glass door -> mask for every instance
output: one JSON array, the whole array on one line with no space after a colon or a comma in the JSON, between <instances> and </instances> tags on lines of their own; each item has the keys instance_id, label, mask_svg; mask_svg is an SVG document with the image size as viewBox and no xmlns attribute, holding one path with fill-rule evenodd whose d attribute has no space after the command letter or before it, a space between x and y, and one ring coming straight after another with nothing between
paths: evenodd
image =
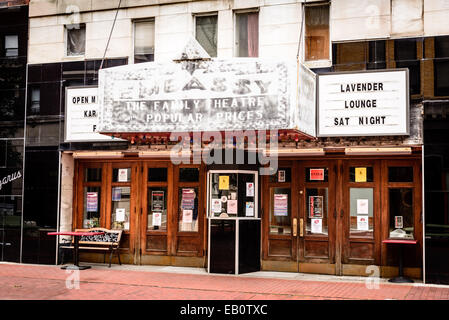
<instances>
[{"instance_id":1,"label":"glass door","mask_svg":"<svg viewBox=\"0 0 449 320\"><path fill-rule=\"evenodd\" d=\"M329 161L311 161L309 162L300 162L298 176L299 186L298 190L299 214L299 231L297 235L299 263L299 271L309 268L310 264L320 264L314 267L320 269L324 273L335 273L335 250L336 244L335 240L336 222L337 217L336 212L336 193L335 188L336 170L336 166L335 162Z\"/></svg>"},{"instance_id":2,"label":"glass door","mask_svg":"<svg viewBox=\"0 0 449 320\"><path fill-rule=\"evenodd\" d=\"M381 209L380 188L380 161L374 160L344 160L342 174L340 178L343 186L341 212L340 216L341 220L342 231L341 248L343 264L366 265L380 265L380 213Z\"/></svg>"},{"instance_id":3,"label":"glass door","mask_svg":"<svg viewBox=\"0 0 449 320\"><path fill-rule=\"evenodd\" d=\"M204 181L204 167L197 165L182 165L174 168L174 183L176 192L175 196L174 219L176 221L173 232L174 238L174 251L177 256L203 256L204 252L203 240L204 228L204 220L205 194L203 185Z\"/></svg>"},{"instance_id":4,"label":"glass door","mask_svg":"<svg viewBox=\"0 0 449 320\"><path fill-rule=\"evenodd\" d=\"M170 229L173 223L170 218L171 214L173 188L173 184L168 182L172 180L173 174L173 166L168 162L154 161L143 162L140 190L142 196L141 209L140 229L141 235L140 243L141 253L141 263L150 258L151 255L162 256L170 255L172 242L170 236Z\"/></svg>"},{"instance_id":5,"label":"glass door","mask_svg":"<svg viewBox=\"0 0 449 320\"><path fill-rule=\"evenodd\" d=\"M135 259L134 255L136 246L135 241L137 236L136 232L137 220L136 204L138 193L137 187L138 181L138 164L130 162L113 162L108 164L108 173L105 224L107 229L123 230L121 244L120 246L123 252L128 254Z\"/></svg>"}]
</instances>

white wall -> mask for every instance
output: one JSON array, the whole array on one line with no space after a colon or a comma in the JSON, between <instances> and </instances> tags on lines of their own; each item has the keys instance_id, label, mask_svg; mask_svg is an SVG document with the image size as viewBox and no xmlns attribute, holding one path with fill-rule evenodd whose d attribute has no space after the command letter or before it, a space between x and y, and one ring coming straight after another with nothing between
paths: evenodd
<instances>
[{"instance_id":1,"label":"white wall","mask_svg":"<svg viewBox=\"0 0 449 320\"><path fill-rule=\"evenodd\" d=\"M332 41L347 41L364 39L391 38L413 37L447 35L449 34L449 0L360 0L356 1L350 0L333 0L331 7L331 37Z\"/></svg>"},{"instance_id":2,"label":"white wall","mask_svg":"<svg viewBox=\"0 0 449 320\"><path fill-rule=\"evenodd\" d=\"M218 12L218 58L228 58L234 56L234 21L233 10L259 8L259 57L296 58L301 16L301 2L294 0L228 0L178 1L174 4L158 5L141 5L162 2L149 0L139 1L126 0L121 2L126 8L120 9L106 56L110 57L131 57L133 53L133 19L155 18L155 61L169 61L182 49L189 36L194 33L194 14ZM111 7L112 0L104 1L92 0L32 0L30 4L30 36L28 58L30 64L71 61L87 59L102 59L116 10L94 11L102 8ZM65 34L64 25L77 22L86 24L86 51L84 57L65 57ZM70 14L63 14L67 9ZM79 7L79 13L75 6Z\"/></svg>"},{"instance_id":3,"label":"white wall","mask_svg":"<svg viewBox=\"0 0 449 320\"><path fill-rule=\"evenodd\" d=\"M133 19L148 18L155 17L155 61L169 61L182 48L189 36L194 33L194 14L218 12L218 58L228 58L234 56L234 21L233 10L259 8L259 57L296 58L302 13L302 0L165 0L123 0L122 4L107 53L106 57L131 57L133 53ZM116 10L107 10L118 4L118 0L31 0L30 5L30 22L29 63L43 63L102 58ZM449 0L331 0L330 31L332 41L352 41L366 39L379 39L422 36L449 35ZM65 57L64 24L78 22L86 24L86 53L84 57Z\"/></svg>"}]
</instances>

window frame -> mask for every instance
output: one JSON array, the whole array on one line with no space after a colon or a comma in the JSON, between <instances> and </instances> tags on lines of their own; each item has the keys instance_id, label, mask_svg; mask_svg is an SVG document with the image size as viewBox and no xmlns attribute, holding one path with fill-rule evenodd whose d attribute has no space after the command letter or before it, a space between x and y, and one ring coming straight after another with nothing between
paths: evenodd
<instances>
[{"instance_id":1,"label":"window frame","mask_svg":"<svg viewBox=\"0 0 449 320\"><path fill-rule=\"evenodd\" d=\"M302 8L302 29L303 31L301 37L302 50L301 51L302 60L305 66L309 68L327 68L333 66L333 54L332 50L331 29L331 9L332 3L329 1L317 1L319 2L307 3L303 3ZM305 11L307 7L313 7L316 6L328 6L329 10L329 55L328 59L312 60L306 60L306 15Z\"/></svg>"},{"instance_id":2,"label":"window frame","mask_svg":"<svg viewBox=\"0 0 449 320\"><path fill-rule=\"evenodd\" d=\"M19 35L17 34L5 34L3 38L4 40L4 57L7 58L15 58L19 57ZM14 37L14 35L17 39L17 46L15 47L11 47L7 48L6 43L7 36L8 37ZM7 55L8 49L17 50L17 54L15 55Z\"/></svg>"},{"instance_id":3,"label":"window frame","mask_svg":"<svg viewBox=\"0 0 449 320\"><path fill-rule=\"evenodd\" d=\"M246 58L244 57L239 56L238 52L237 39L237 16L238 14L242 14L257 13L258 17L258 52L257 57L245 57L248 58L256 58L260 57L260 25L259 20L260 8L247 8L249 9L233 10L233 57L238 58Z\"/></svg>"},{"instance_id":4,"label":"window frame","mask_svg":"<svg viewBox=\"0 0 449 320\"><path fill-rule=\"evenodd\" d=\"M69 54L68 41L68 34L70 29L67 27L78 25L76 24L65 24L64 27L64 53L64 58L76 58L85 57L86 53L86 43L87 37L86 39L87 31L87 24L85 23L79 23L80 27L84 27L85 38L84 43L85 41L84 53L82 54L77 54L71 55Z\"/></svg>"},{"instance_id":5,"label":"window frame","mask_svg":"<svg viewBox=\"0 0 449 320\"><path fill-rule=\"evenodd\" d=\"M219 16L218 11L211 11L213 12L199 13L193 13L193 35L195 39L199 44L199 42L196 37L196 26L197 18L200 17L207 17L216 16L217 18L217 38L216 51L217 53L215 57L211 56L211 58L217 58L218 56L218 43L219 23L218 25L219 20ZM206 51L207 53L206 49L202 48Z\"/></svg>"},{"instance_id":6,"label":"window frame","mask_svg":"<svg viewBox=\"0 0 449 320\"><path fill-rule=\"evenodd\" d=\"M156 28L156 17L150 17L146 18L138 19L134 19L130 22L132 22L132 52L128 60L128 64L135 64L135 54L136 56L135 49L135 45L136 27L136 23L151 22L154 24L154 28ZM154 30L154 46L153 61L150 62L154 62L156 58L156 33Z\"/></svg>"}]
</instances>

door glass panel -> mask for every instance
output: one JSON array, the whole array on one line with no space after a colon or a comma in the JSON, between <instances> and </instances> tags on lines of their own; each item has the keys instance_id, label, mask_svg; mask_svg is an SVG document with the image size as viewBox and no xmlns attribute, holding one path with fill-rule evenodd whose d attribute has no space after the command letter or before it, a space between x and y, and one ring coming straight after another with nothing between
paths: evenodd
<instances>
[{"instance_id":1,"label":"door glass panel","mask_svg":"<svg viewBox=\"0 0 449 320\"><path fill-rule=\"evenodd\" d=\"M179 181L182 182L199 182L199 168L180 168L179 171Z\"/></svg>"},{"instance_id":2,"label":"door glass panel","mask_svg":"<svg viewBox=\"0 0 449 320\"><path fill-rule=\"evenodd\" d=\"M87 228L100 227L100 221L101 187L84 187L84 199L83 224L83 228Z\"/></svg>"},{"instance_id":3,"label":"door glass panel","mask_svg":"<svg viewBox=\"0 0 449 320\"><path fill-rule=\"evenodd\" d=\"M413 204L413 188L390 188L389 191L389 218L390 222L389 235L390 238L397 238L414 239L414 227Z\"/></svg>"},{"instance_id":4,"label":"door glass panel","mask_svg":"<svg viewBox=\"0 0 449 320\"><path fill-rule=\"evenodd\" d=\"M257 186L255 184L255 175L251 174L239 173L238 178L238 184L239 184L237 197L238 199L238 217L256 217L257 215L255 202L255 198L257 190Z\"/></svg>"},{"instance_id":5,"label":"door glass panel","mask_svg":"<svg viewBox=\"0 0 449 320\"><path fill-rule=\"evenodd\" d=\"M198 188L196 187L194 188L179 188L178 193L179 204L178 231L191 232L197 232L198 230Z\"/></svg>"},{"instance_id":6,"label":"door glass panel","mask_svg":"<svg viewBox=\"0 0 449 320\"><path fill-rule=\"evenodd\" d=\"M360 166L356 167L350 167L349 172L349 181L352 182L373 182L373 167L367 167Z\"/></svg>"},{"instance_id":7,"label":"door glass panel","mask_svg":"<svg viewBox=\"0 0 449 320\"><path fill-rule=\"evenodd\" d=\"M129 218L130 212L130 195L131 187L112 187L112 204L111 208L112 212L112 216L111 223L112 229L129 230L129 226L130 222Z\"/></svg>"},{"instance_id":8,"label":"door glass panel","mask_svg":"<svg viewBox=\"0 0 449 320\"><path fill-rule=\"evenodd\" d=\"M167 168L148 168L148 181L151 182L163 182L167 181Z\"/></svg>"},{"instance_id":9,"label":"door glass panel","mask_svg":"<svg viewBox=\"0 0 449 320\"><path fill-rule=\"evenodd\" d=\"M373 193L373 188L350 188L350 237L367 237L372 238L374 234L373 231L374 227L373 214L374 210Z\"/></svg>"},{"instance_id":10,"label":"door glass panel","mask_svg":"<svg viewBox=\"0 0 449 320\"><path fill-rule=\"evenodd\" d=\"M131 180L131 168L113 168L113 182L130 182Z\"/></svg>"},{"instance_id":11,"label":"door glass panel","mask_svg":"<svg viewBox=\"0 0 449 320\"><path fill-rule=\"evenodd\" d=\"M314 234L323 235L328 235L328 188L306 188L306 208L307 216L306 231L308 235Z\"/></svg>"},{"instance_id":12,"label":"door glass panel","mask_svg":"<svg viewBox=\"0 0 449 320\"><path fill-rule=\"evenodd\" d=\"M388 170L388 181L391 182L413 182L413 167L389 167Z\"/></svg>"},{"instance_id":13,"label":"door glass panel","mask_svg":"<svg viewBox=\"0 0 449 320\"><path fill-rule=\"evenodd\" d=\"M291 192L289 188L270 188L270 234L291 235L291 204L290 206L291 198Z\"/></svg>"},{"instance_id":14,"label":"door glass panel","mask_svg":"<svg viewBox=\"0 0 449 320\"><path fill-rule=\"evenodd\" d=\"M102 169L100 168L85 168L84 181L87 182L101 182L102 178Z\"/></svg>"},{"instance_id":15,"label":"door glass panel","mask_svg":"<svg viewBox=\"0 0 449 320\"><path fill-rule=\"evenodd\" d=\"M152 187L148 189L148 206L147 210L148 214L147 221L147 230L161 230L165 231L167 228L167 187Z\"/></svg>"}]
</instances>

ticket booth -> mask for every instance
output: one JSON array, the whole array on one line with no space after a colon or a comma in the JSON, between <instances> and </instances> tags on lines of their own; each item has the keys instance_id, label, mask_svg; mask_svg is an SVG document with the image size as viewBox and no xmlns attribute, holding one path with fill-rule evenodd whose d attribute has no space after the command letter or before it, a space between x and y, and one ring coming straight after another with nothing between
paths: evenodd
<instances>
[{"instance_id":1,"label":"ticket booth","mask_svg":"<svg viewBox=\"0 0 449 320\"><path fill-rule=\"evenodd\" d=\"M208 217L208 273L215 273L240 274L260 270L260 254L261 222L258 209L259 191L259 182L258 171L244 170L210 170L207 175L208 205L207 209Z\"/></svg>"}]
</instances>

